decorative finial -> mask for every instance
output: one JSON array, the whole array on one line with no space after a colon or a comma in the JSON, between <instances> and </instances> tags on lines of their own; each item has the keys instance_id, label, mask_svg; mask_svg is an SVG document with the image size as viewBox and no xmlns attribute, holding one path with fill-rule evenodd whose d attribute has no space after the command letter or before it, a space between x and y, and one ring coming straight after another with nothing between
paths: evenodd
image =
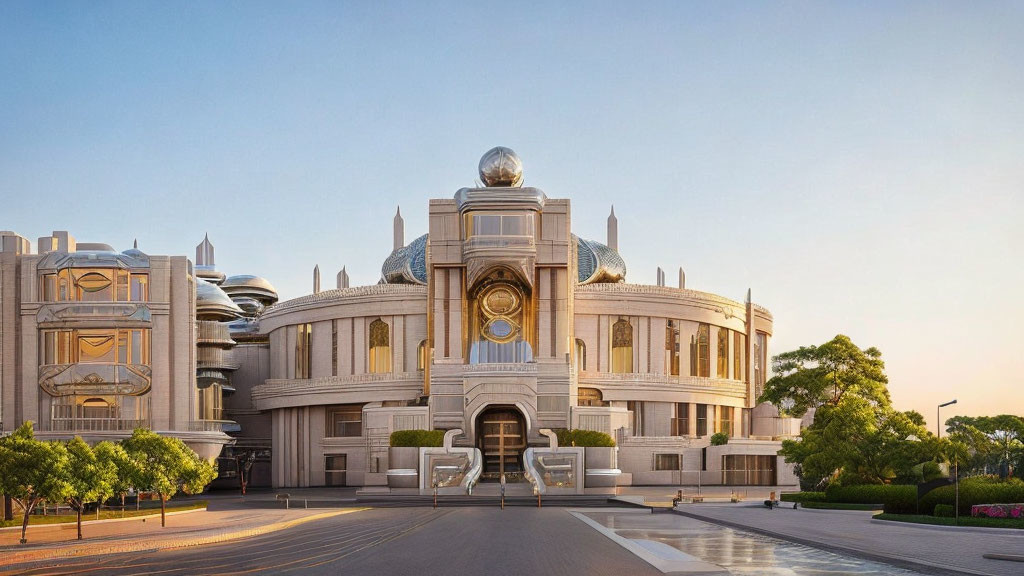
<instances>
[{"instance_id":1,"label":"decorative finial","mask_svg":"<svg viewBox=\"0 0 1024 576\"><path fill-rule=\"evenodd\" d=\"M614 211L614 205L612 205L611 212L607 221L607 246L618 253L617 219Z\"/></svg>"},{"instance_id":2,"label":"decorative finial","mask_svg":"<svg viewBox=\"0 0 1024 576\"><path fill-rule=\"evenodd\" d=\"M319 266L315 265L313 272L313 293L316 294L320 292L320 275Z\"/></svg>"},{"instance_id":3,"label":"decorative finial","mask_svg":"<svg viewBox=\"0 0 1024 576\"><path fill-rule=\"evenodd\" d=\"M679 270L679 277L678 281L680 290L681 289L685 289L685 273L682 267L680 267Z\"/></svg>"},{"instance_id":4,"label":"decorative finial","mask_svg":"<svg viewBox=\"0 0 1024 576\"><path fill-rule=\"evenodd\" d=\"M133 242L133 249L137 250L138 248L138 244L137 239L134 239Z\"/></svg>"},{"instance_id":5,"label":"decorative finial","mask_svg":"<svg viewBox=\"0 0 1024 576\"><path fill-rule=\"evenodd\" d=\"M404 220L400 213L400 205L396 211L393 224L394 228L393 235L393 250L397 250L401 248L405 245L404 238Z\"/></svg>"}]
</instances>

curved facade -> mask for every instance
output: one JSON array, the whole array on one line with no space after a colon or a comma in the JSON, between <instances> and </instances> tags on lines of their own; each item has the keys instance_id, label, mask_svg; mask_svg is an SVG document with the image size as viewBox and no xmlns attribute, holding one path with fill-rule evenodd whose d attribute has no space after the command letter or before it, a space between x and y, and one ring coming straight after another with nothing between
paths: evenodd
<instances>
[{"instance_id":1,"label":"curved facade","mask_svg":"<svg viewBox=\"0 0 1024 576\"><path fill-rule=\"evenodd\" d=\"M791 473L776 460L777 438L795 432L793 423L754 403L765 377L773 316L760 306L690 289L626 283L626 264L617 251L617 227L612 215L606 244L579 238L570 232L570 200L549 198L542 190L520 186L522 164L511 150L488 151L479 170L496 186L460 189L452 198L429 201L429 231L405 246L402 216L395 216L395 249L384 261L378 285L322 291L269 307L258 319L259 331L269 337L269 378L253 387L251 397L256 409L272 413L273 485L383 484L388 465L386 445L391 431L410 428L463 429L462 445L481 448L485 461L484 478L503 472L514 477L521 468L522 449L548 441L538 433L541 428L583 428L604 431L617 437L624 483L689 483L688 472L704 472L703 483L792 484ZM705 456L711 434L722 431L734 439L726 446L711 448L713 463ZM501 449L490 445L500 435Z\"/></svg>"}]
</instances>

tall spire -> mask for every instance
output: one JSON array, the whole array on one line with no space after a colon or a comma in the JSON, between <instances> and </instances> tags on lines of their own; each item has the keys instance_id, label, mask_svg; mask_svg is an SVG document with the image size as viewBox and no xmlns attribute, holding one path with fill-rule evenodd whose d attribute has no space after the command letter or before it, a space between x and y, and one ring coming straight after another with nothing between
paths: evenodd
<instances>
[{"instance_id":1,"label":"tall spire","mask_svg":"<svg viewBox=\"0 0 1024 576\"><path fill-rule=\"evenodd\" d=\"M394 244L393 249L397 250L405 245L404 236L404 220L401 215L399 206L396 211L396 214L394 218Z\"/></svg>"},{"instance_id":2,"label":"tall spire","mask_svg":"<svg viewBox=\"0 0 1024 576\"><path fill-rule=\"evenodd\" d=\"M665 274L662 268L658 266L657 270L656 281L657 286L665 286Z\"/></svg>"},{"instance_id":3,"label":"tall spire","mask_svg":"<svg viewBox=\"0 0 1024 576\"><path fill-rule=\"evenodd\" d=\"M313 293L316 294L320 292L320 273L319 266L315 265L313 272Z\"/></svg>"},{"instance_id":4,"label":"tall spire","mask_svg":"<svg viewBox=\"0 0 1024 576\"><path fill-rule=\"evenodd\" d=\"M198 266L208 266L212 268L215 266L214 247L208 238L208 234L206 234L203 241L196 247L196 260L195 264Z\"/></svg>"},{"instance_id":5,"label":"tall spire","mask_svg":"<svg viewBox=\"0 0 1024 576\"><path fill-rule=\"evenodd\" d=\"M606 243L608 247L617 252L618 246L617 219L614 212L614 205L612 205L610 214L607 220L607 241Z\"/></svg>"},{"instance_id":6,"label":"tall spire","mask_svg":"<svg viewBox=\"0 0 1024 576\"><path fill-rule=\"evenodd\" d=\"M137 250L138 248L138 244L137 239L134 239L133 242L133 249Z\"/></svg>"},{"instance_id":7,"label":"tall spire","mask_svg":"<svg viewBox=\"0 0 1024 576\"><path fill-rule=\"evenodd\" d=\"M338 289L349 288L349 277L345 268L344 265L337 275L336 280Z\"/></svg>"},{"instance_id":8,"label":"tall spire","mask_svg":"<svg viewBox=\"0 0 1024 576\"><path fill-rule=\"evenodd\" d=\"M685 289L685 272L681 266L678 273L678 284L680 289Z\"/></svg>"}]
</instances>

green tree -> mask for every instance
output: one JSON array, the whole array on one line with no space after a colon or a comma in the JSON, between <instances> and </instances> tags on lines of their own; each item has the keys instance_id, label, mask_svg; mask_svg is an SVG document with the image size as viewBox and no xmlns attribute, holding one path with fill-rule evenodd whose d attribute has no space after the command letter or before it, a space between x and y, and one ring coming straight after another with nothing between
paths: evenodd
<instances>
[{"instance_id":1,"label":"green tree","mask_svg":"<svg viewBox=\"0 0 1024 576\"><path fill-rule=\"evenodd\" d=\"M104 500L113 494L113 484L116 480L117 468L112 462L99 459L93 449L78 436L66 443L68 458L68 465L65 470L70 489L65 500L76 512L77 520L77 538L82 540L82 516L85 506L91 503Z\"/></svg>"},{"instance_id":2,"label":"green tree","mask_svg":"<svg viewBox=\"0 0 1024 576\"><path fill-rule=\"evenodd\" d=\"M138 465L136 461L129 457L121 445L107 441L103 441L97 444L93 449L98 460L113 467L116 472L111 483L111 494L120 497L123 511L125 495L134 488L134 483L139 474Z\"/></svg>"},{"instance_id":3,"label":"green tree","mask_svg":"<svg viewBox=\"0 0 1024 576\"><path fill-rule=\"evenodd\" d=\"M801 347L797 350L783 353L773 357L773 377L767 381L759 401L771 403L794 417L802 417L807 411L825 405L837 406L844 398L852 395L865 399L880 407L887 407L890 401L881 353L877 348L872 347L862 350L852 343L848 336L838 335L834 339L819 346Z\"/></svg>"},{"instance_id":4,"label":"green tree","mask_svg":"<svg viewBox=\"0 0 1024 576\"><path fill-rule=\"evenodd\" d=\"M136 464L136 476L133 483L137 490L157 493L161 501L161 525L165 526L166 501L180 490L190 494L201 492L216 476L216 469L184 444L180 439L162 436L146 429L136 429L131 436L123 441L123 449Z\"/></svg>"},{"instance_id":5,"label":"green tree","mask_svg":"<svg viewBox=\"0 0 1024 576\"><path fill-rule=\"evenodd\" d=\"M27 543L27 527L32 510L41 501L63 502L71 492L71 487L67 480L68 452L62 443L39 441L34 436L32 422L25 422L11 434L0 439L0 491L11 496L23 508L23 515L21 543Z\"/></svg>"},{"instance_id":6,"label":"green tree","mask_svg":"<svg viewBox=\"0 0 1024 576\"><path fill-rule=\"evenodd\" d=\"M969 454L969 464L974 471L986 473L997 472L1006 477L1024 472L1024 417L1013 415L1004 415L975 417L957 416L947 419L946 424L950 437L966 446Z\"/></svg>"}]
</instances>

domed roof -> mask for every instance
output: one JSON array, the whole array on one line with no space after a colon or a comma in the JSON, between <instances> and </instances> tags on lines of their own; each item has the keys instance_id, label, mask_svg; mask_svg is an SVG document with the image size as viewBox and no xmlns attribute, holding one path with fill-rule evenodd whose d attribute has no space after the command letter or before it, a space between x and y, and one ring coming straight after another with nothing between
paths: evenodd
<instances>
[{"instance_id":1,"label":"domed roof","mask_svg":"<svg viewBox=\"0 0 1024 576\"><path fill-rule=\"evenodd\" d=\"M199 320L207 320L224 321L234 319L243 315L243 311L235 304L221 288L200 278L196 283L196 315Z\"/></svg>"},{"instance_id":2,"label":"domed roof","mask_svg":"<svg viewBox=\"0 0 1024 576\"><path fill-rule=\"evenodd\" d=\"M253 298L265 305L269 305L278 301L278 294L276 290L270 282L263 278L251 275L236 275L227 278L221 285L222 290L232 296L244 296Z\"/></svg>"},{"instance_id":3,"label":"domed roof","mask_svg":"<svg viewBox=\"0 0 1024 576\"><path fill-rule=\"evenodd\" d=\"M414 240L408 245L393 251L385 261L382 267L382 275L384 283L393 284L427 284L426 259L426 247L428 235L424 234Z\"/></svg>"},{"instance_id":4,"label":"domed roof","mask_svg":"<svg viewBox=\"0 0 1024 576\"><path fill-rule=\"evenodd\" d=\"M623 282L626 274L626 264L619 253L606 245L595 241L583 239L574 235L577 247L578 284L605 283Z\"/></svg>"},{"instance_id":5,"label":"domed roof","mask_svg":"<svg viewBox=\"0 0 1024 576\"><path fill-rule=\"evenodd\" d=\"M521 187L523 179L523 168L522 161L514 151L506 147L498 146L488 151L482 156L478 166L479 176L484 185L488 187Z\"/></svg>"}]
</instances>

